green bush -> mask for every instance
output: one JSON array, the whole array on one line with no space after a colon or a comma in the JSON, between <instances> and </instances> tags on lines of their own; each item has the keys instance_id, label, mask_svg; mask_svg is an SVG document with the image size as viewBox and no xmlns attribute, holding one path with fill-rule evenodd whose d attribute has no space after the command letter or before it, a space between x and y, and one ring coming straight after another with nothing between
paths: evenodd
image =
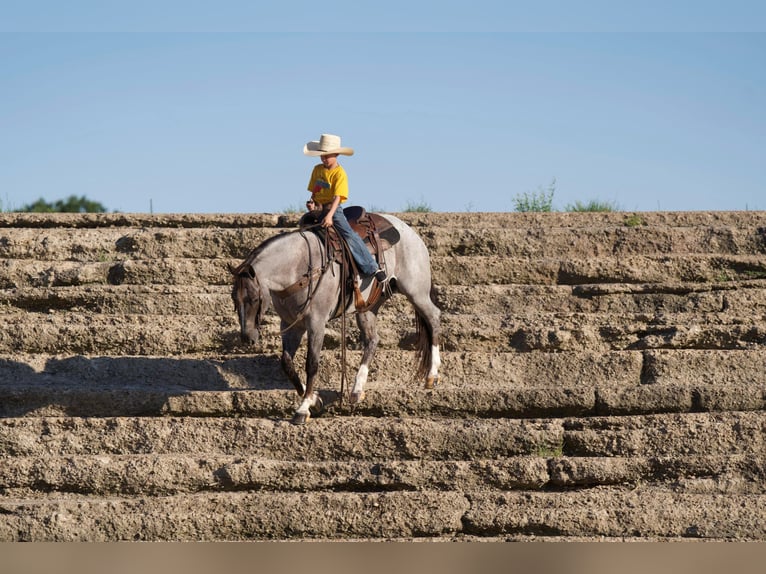
<instances>
[{"instance_id":1,"label":"green bush","mask_svg":"<svg viewBox=\"0 0 766 574\"><path fill-rule=\"evenodd\" d=\"M556 187L556 179L554 178L547 188L539 187L534 191L518 194L513 198L514 208L516 212L552 212L553 198Z\"/></svg>"}]
</instances>

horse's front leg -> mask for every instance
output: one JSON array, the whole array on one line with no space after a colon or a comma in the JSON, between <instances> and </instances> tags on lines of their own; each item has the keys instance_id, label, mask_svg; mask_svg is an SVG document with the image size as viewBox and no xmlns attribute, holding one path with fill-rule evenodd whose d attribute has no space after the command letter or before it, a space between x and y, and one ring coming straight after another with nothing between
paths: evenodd
<instances>
[{"instance_id":1,"label":"horse's front leg","mask_svg":"<svg viewBox=\"0 0 766 574\"><path fill-rule=\"evenodd\" d=\"M364 388L368 378L370 365L372 361L380 339L377 333L376 325L377 319L376 315L371 311L357 314L357 324L360 330L361 341L364 349L361 363L356 376L354 385L351 392L350 401L352 405L357 404L364 399Z\"/></svg>"},{"instance_id":2,"label":"horse's front leg","mask_svg":"<svg viewBox=\"0 0 766 574\"><path fill-rule=\"evenodd\" d=\"M306 364L306 385L303 400L293 416L292 423L299 425L304 424L310 419L312 410L316 413L322 410L323 406L322 401L315 389L315 384L319 369L320 356L324 338L324 325L313 329L309 327L308 334L308 346Z\"/></svg>"},{"instance_id":3,"label":"horse's front leg","mask_svg":"<svg viewBox=\"0 0 766 574\"><path fill-rule=\"evenodd\" d=\"M304 397L306 389L295 368L294 359L305 331L302 327L295 326L282 334L282 345L283 349L280 361L281 366L285 374L294 386L299 396ZM284 329L289 326L283 322L282 328Z\"/></svg>"}]
</instances>

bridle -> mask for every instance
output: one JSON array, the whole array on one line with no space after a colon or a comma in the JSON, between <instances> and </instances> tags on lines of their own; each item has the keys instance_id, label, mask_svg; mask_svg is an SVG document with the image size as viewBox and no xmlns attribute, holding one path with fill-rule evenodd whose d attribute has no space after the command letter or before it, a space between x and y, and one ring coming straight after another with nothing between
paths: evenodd
<instances>
[{"instance_id":1,"label":"bridle","mask_svg":"<svg viewBox=\"0 0 766 574\"><path fill-rule=\"evenodd\" d=\"M260 324L264 314L263 309L263 301L261 285L254 270L250 264L247 265L250 271L245 271L245 263L234 271L236 278L236 282L235 287L238 292L243 289L247 292L245 302L253 303L257 301L255 325L256 330L260 331ZM245 306L239 304L236 297L235 302L241 325L246 323Z\"/></svg>"}]
</instances>

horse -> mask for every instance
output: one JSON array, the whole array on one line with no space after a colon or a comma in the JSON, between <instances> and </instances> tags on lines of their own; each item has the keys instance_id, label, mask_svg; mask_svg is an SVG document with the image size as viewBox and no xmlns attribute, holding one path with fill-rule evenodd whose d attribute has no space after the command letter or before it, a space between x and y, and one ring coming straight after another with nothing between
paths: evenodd
<instances>
[{"instance_id":1,"label":"horse","mask_svg":"<svg viewBox=\"0 0 766 574\"><path fill-rule=\"evenodd\" d=\"M385 249L379 262L387 271L386 288L380 298L369 307L358 309L350 296L343 301L341 295L344 291L341 264L329 255L326 243L315 233L302 228L272 236L253 249L238 267L228 267L233 276L232 298L239 323L241 341L246 344L257 344L262 323L269 308L273 307L280 319L282 350L280 366L302 400L292 418L292 424L302 425L324 408L315 387L327 322L345 312L355 314L363 350L362 358L348 399L353 407L363 400L370 367L379 341L376 324L378 310L395 293L403 294L414 307L416 318L416 378L425 379L425 388L432 389L439 379L440 355L440 309L436 306L428 250L420 236L402 220L392 215L380 214L398 232L399 240ZM308 335L304 383L295 368L294 359L304 336ZM378 280L372 278L360 279L359 290L366 301Z\"/></svg>"}]
</instances>

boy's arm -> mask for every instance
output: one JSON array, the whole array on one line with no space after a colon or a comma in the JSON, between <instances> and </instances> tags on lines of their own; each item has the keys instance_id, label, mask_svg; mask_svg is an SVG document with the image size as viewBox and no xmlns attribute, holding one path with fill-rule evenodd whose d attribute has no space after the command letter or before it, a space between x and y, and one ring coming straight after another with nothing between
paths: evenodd
<instances>
[{"instance_id":1,"label":"boy's arm","mask_svg":"<svg viewBox=\"0 0 766 574\"><path fill-rule=\"evenodd\" d=\"M335 195L329 209L322 222L322 227L329 228L332 224L332 219L335 212L338 208L340 204L341 198L339 195Z\"/></svg>"}]
</instances>

